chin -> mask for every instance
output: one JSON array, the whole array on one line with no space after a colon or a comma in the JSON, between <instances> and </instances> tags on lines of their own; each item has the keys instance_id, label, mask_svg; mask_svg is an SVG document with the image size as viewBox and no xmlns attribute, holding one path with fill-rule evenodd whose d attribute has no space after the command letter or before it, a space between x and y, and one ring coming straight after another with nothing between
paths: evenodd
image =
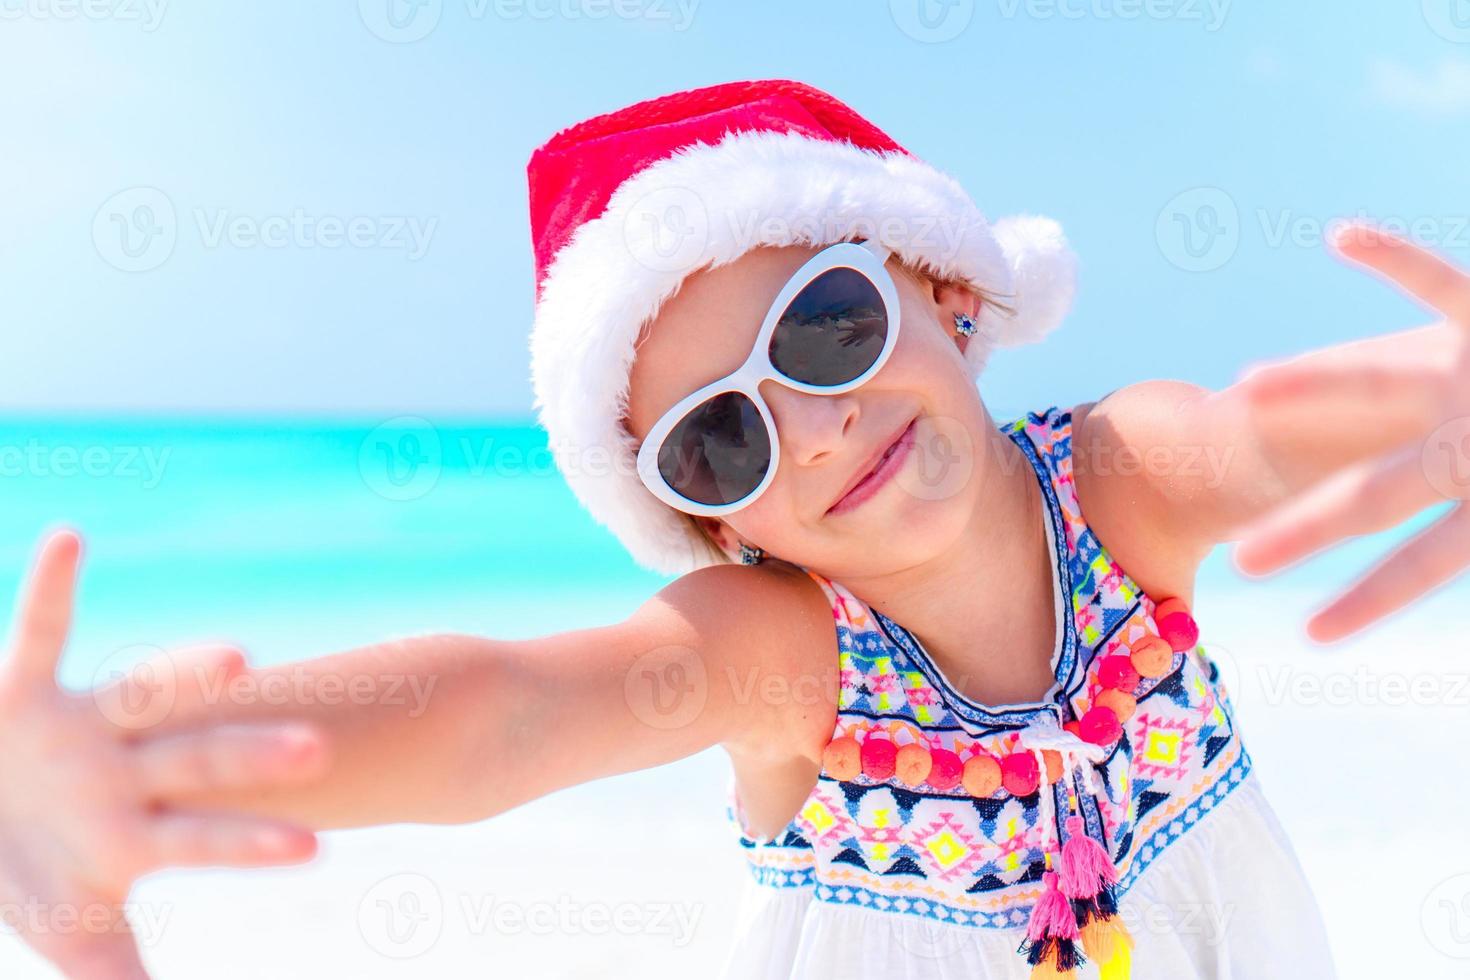
<instances>
[{"instance_id":1,"label":"chin","mask_svg":"<svg viewBox=\"0 0 1470 980\"><path fill-rule=\"evenodd\" d=\"M866 546L876 546L888 559L899 558L904 566L919 563L943 553L964 535L971 511L967 506L966 494L954 494L931 499L918 496L895 486L891 495L885 494L886 499L869 501L872 507L871 531L860 535Z\"/></svg>"}]
</instances>

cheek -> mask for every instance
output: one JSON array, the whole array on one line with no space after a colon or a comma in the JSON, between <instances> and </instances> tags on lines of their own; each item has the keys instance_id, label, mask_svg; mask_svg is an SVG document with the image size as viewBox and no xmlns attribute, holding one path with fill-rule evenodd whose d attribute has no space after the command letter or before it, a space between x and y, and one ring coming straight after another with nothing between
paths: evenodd
<instances>
[{"instance_id":1,"label":"cheek","mask_svg":"<svg viewBox=\"0 0 1470 980\"><path fill-rule=\"evenodd\" d=\"M927 402L952 405L965 398L972 383L969 367L957 345L941 334L934 324L921 322L905 328L883 370L875 380L885 389L905 389L913 391Z\"/></svg>"},{"instance_id":2,"label":"cheek","mask_svg":"<svg viewBox=\"0 0 1470 980\"><path fill-rule=\"evenodd\" d=\"M793 489L788 476L778 469L777 477L756 502L740 511L725 518L726 522L735 533L744 540L759 542L773 542L791 539L795 535L802 533L792 502Z\"/></svg>"}]
</instances>

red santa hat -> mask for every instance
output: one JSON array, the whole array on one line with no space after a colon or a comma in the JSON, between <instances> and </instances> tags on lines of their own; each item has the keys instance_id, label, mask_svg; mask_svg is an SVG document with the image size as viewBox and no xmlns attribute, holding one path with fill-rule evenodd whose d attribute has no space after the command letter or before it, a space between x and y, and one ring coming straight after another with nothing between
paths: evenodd
<instances>
[{"instance_id":1,"label":"red santa hat","mask_svg":"<svg viewBox=\"0 0 1470 980\"><path fill-rule=\"evenodd\" d=\"M619 538L641 565L677 575L709 563L709 549L687 518L655 498L637 477L636 442L625 426L629 379L639 333L690 272L724 264L759 246L824 245L838 241L876 238L914 267L979 287L1013 312L987 304L965 354L978 378L992 348L1037 341L1063 318L1074 294L1075 262L1055 221L1021 216L990 224L955 180L913 156L867 120L833 97L798 81L768 80L730 83L663 96L585 121L555 135L534 153L527 168L538 299L530 344L535 405L556 463L581 503Z\"/></svg>"}]
</instances>

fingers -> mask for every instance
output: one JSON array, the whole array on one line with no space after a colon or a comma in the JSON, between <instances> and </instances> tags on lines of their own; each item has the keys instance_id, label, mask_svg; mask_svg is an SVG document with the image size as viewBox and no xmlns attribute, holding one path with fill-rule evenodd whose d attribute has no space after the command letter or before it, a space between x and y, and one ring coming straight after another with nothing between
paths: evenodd
<instances>
[{"instance_id":1,"label":"fingers","mask_svg":"<svg viewBox=\"0 0 1470 980\"><path fill-rule=\"evenodd\" d=\"M1380 531L1398 524L1430 506L1444 501L1424 476L1420 446L1414 444L1382 460L1367 463L1345 470L1295 498L1244 531L1234 556L1236 566L1247 575L1270 574L1351 537Z\"/></svg>"},{"instance_id":2,"label":"fingers","mask_svg":"<svg viewBox=\"0 0 1470 980\"><path fill-rule=\"evenodd\" d=\"M1360 362L1345 358L1337 363L1316 357L1269 364L1254 369L1240 382L1261 425L1281 420L1287 422L1317 413L1331 413L1339 417L1359 417L1386 430L1405 430L1406 437L1442 421L1445 387L1420 365Z\"/></svg>"},{"instance_id":3,"label":"fingers","mask_svg":"<svg viewBox=\"0 0 1470 980\"><path fill-rule=\"evenodd\" d=\"M1427 381L1425 370L1421 366L1355 362L1345 359L1340 363L1331 363L1319 358L1312 360L1292 360L1264 365L1251 371L1242 381L1248 388L1254 404L1267 407L1307 400L1340 399L1354 401L1370 399L1377 405L1385 401L1410 403L1427 417L1442 406L1442 392Z\"/></svg>"},{"instance_id":4,"label":"fingers","mask_svg":"<svg viewBox=\"0 0 1470 980\"><path fill-rule=\"evenodd\" d=\"M259 867L295 864L309 860L316 854L316 836L309 830L275 820L242 816L168 812L155 817L150 828L152 854L158 866L184 866Z\"/></svg>"},{"instance_id":5,"label":"fingers","mask_svg":"<svg viewBox=\"0 0 1470 980\"><path fill-rule=\"evenodd\" d=\"M73 531L59 531L48 536L41 545L19 602L15 632L12 641L11 668L24 680L54 684L55 671L64 648L71 621L76 574L80 553L80 539Z\"/></svg>"},{"instance_id":6,"label":"fingers","mask_svg":"<svg viewBox=\"0 0 1470 980\"><path fill-rule=\"evenodd\" d=\"M178 798L214 791L250 789L280 784L299 784L318 778L325 772L327 758L324 740L313 727L297 723L222 726L206 732L177 734L152 739L132 747L142 795L153 798Z\"/></svg>"},{"instance_id":7,"label":"fingers","mask_svg":"<svg viewBox=\"0 0 1470 980\"><path fill-rule=\"evenodd\" d=\"M246 671L246 660L243 652L235 647L224 645L203 645L179 650L167 655L167 662L177 680L175 687L173 707L169 715L171 721L186 722L200 718L225 697L228 683Z\"/></svg>"},{"instance_id":8,"label":"fingers","mask_svg":"<svg viewBox=\"0 0 1470 980\"><path fill-rule=\"evenodd\" d=\"M230 682L245 671L244 654L235 647L211 645L166 652L136 664L115 681L94 689L93 698L102 715L119 726L134 730L184 724L199 719L226 698Z\"/></svg>"},{"instance_id":9,"label":"fingers","mask_svg":"<svg viewBox=\"0 0 1470 980\"><path fill-rule=\"evenodd\" d=\"M1346 637L1392 614L1470 567L1470 509L1462 505L1394 551L1365 577L1313 617L1308 624L1308 635L1321 642L1332 642Z\"/></svg>"},{"instance_id":10,"label":"fingers","mask_svg":"<svg viewBox=\"0 0 1470 980\"><path fill-rule=\"evenodd\" d=\"M1403 239L1366 225L1354 224L1339 231L1332 242L1343 257L1373 270L1397 285L1409 295L1441 312L1466 329L1470 331L1470 277L1444 259Z\"/></svg>"}]
</instances>

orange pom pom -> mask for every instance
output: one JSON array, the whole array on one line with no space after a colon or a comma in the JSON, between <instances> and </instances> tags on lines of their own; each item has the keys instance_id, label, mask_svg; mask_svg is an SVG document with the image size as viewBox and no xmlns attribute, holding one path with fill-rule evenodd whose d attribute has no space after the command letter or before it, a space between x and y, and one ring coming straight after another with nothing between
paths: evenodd
<instances>
[{"instance_id":1,"label":"orange pom pom","mask_svg":"<svg viewBox=\"0 0 1470 980\"><path fill-rule=\"evenodd\" d=\"M895 768L898 779L911 788L916 788L922 784L928 776L932 767L932 759L928 749L915 743L901 747L897 752Z\"/></svg>"},{"instance_id":2,"label":"orange pom pom","mask_svg":"<svg viewBox=\"0 0 1470 980\"><path fill-rule=\"evenodd\" d=\"M966 792L977 798L991 798L1001 786L1002 778L1001 767L996 759L988 755L979 755L966 761L962 772L962 782Z\"/></svg>"},{"instance_id":3,"label":"orange pom pom","mask_svg":"<svg viewBox=\"0 0 1470 980\"><path fill-rule=\"evenodd\" d=\"M1172 667L1174 651L1168 643L1156 636L1149 636L1143 640L1131 651L1130 659L1134 667L1143 678L1158 678L1167 675Z\"/></svg>"},{"instance_id":4,"label":"orange pom pom","mask_svg":"<svg viewBox=\"0 0 1470 980\"><path fill-rule=\"evenodd\" d=\"M1121 690L1109 689L1101 692L1097 697L1095 702L1097 706L1108 708L1114 713L1120 722L1126 722L1137 710L1137 700L1131 695Z\"/></svg>"},{"instance_id":5,"label":"orange pom pom","mask_svg":"<svg viewBox=\"0 0 1470 980\"><path fill-rule=\"evenodd\" d=\"M839 737L829 743L823 751L822 766L827 775L838 781L851 781L861 772L861 750L858 742L850 737Z\"/></svg>"}]
</instances>

